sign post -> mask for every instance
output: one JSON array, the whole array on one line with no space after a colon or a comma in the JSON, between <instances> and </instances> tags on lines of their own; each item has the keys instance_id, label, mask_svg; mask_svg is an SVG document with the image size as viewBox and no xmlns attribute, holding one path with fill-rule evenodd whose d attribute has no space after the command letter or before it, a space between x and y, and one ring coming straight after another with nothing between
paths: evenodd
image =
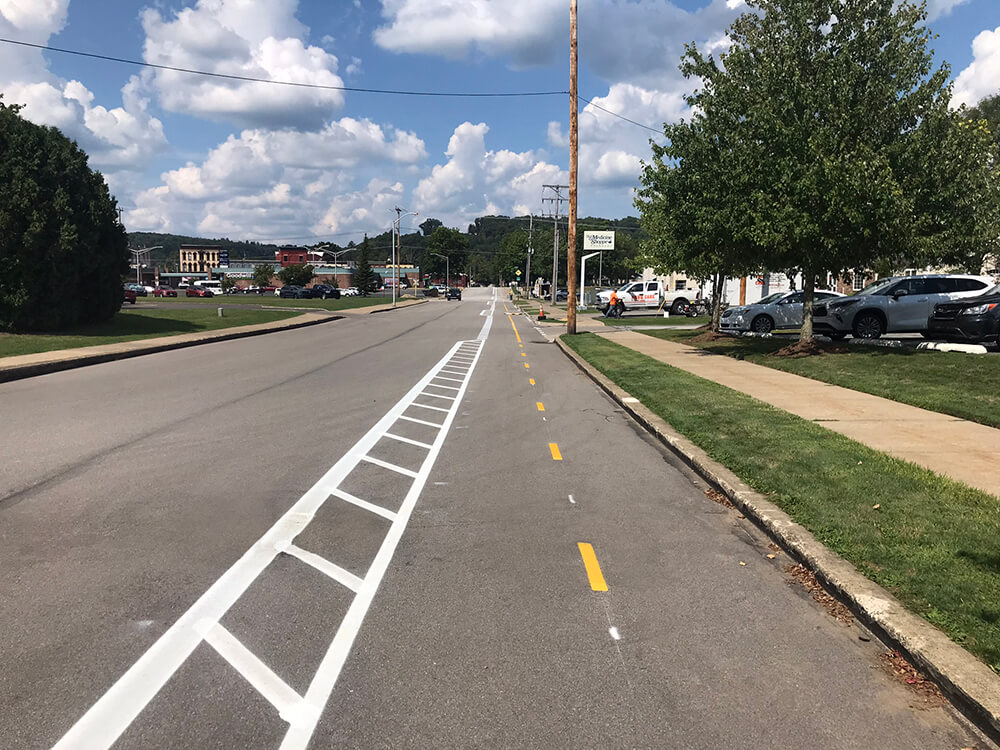
<instances>
[{"instance_id":1,"label":"sign post","mask_svg":"<svg viewBox=\"0 0 1000 750\"><path fill-rule=\"evenodd\" d=\"M583 249L594 251L601 256L601 261L603 266L603 251L608 250L613 250L615 245L615 231L585 231ZM581 279L581 306L583 299L583 291L584 283L582 278ZM583 270L583 264L581 264L581 277ZM598 278L598 284L600 285L602 279ZM591 254L586 257L592 257Z\"/></svg>"}]
</instances>

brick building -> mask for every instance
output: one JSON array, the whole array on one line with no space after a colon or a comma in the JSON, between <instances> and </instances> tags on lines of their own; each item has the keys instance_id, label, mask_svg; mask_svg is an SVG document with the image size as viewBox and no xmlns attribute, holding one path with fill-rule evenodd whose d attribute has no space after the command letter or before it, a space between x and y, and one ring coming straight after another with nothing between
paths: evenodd
<instances>
[{"instance_id":1,"label":"brick building","mask_svg":"<svg viewBox=\"0 0 1000 750\"><path fill-rule=\"evenodd\" d=\"M209 273L210 269L220 266L220 257L223 253L222 248L218 246L200 245L181 245L179 250L180 272L197 273Z\"/></svg>"},{"instance_id":2,"label":"brick building","mask_svg":"<svg viewBox=\"0 0 1000 750\"><path fill-rule=\"evenodd\" d=\"M281 246L275 253L275 262L280 264L282 268L292 265L300 265L308 263L310 259L308 250L304 248L293 246Z\"/></svg>"}]
</instances>

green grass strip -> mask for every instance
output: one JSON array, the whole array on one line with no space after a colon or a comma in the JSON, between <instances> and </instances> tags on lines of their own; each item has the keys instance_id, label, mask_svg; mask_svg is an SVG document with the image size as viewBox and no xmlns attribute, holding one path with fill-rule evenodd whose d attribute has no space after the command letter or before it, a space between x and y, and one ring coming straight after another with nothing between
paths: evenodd
<instances>
[{"instance_id":1,"label":"green grass strip","mask_svg":"<svg viewBox=\"0 0 1000 750\"><path fill-rule=\"evenodd\" d=\"M582 334L562 339L589 362L760 493L767 496L826 545L847 559L867 576L894 593L912 612L919 613L1000 673L1000 499L869 448L808 421L594 335Z\"/></svg>"},{"instance_id":2,"label":"green grass strip","mask_svg":"<svg viewBox=\"0 0 1000 750\"><path fill-rule=\"evenodd\" d=\"M784 339L733 338L714 342L689 342L690 338L702 331L643 331L648 335L690 345L769 367L987 425L1000 428L1000 356L993 354L981 355L873 347L850 347L849 351L795 359L770 356L774 351L794 342Z\"/></svg>"},{"instance_id":3,"label":"green grass strip","mask_svg":"<svg viewBox=\"0 0 1000 750\"><path fill-rule=\"evenodd\" d=\"M283 298L272 295L219 295L208 298L186 297L182 290L177 298L157 298L153 297L139 298L143 303L151 303L166 307L179 304L198 304L216 308L221 306L227 308L244 305L270 307L315 308L333 311L391 304L392 298L383 296L355 297L342 297L338 299L305 299ZM411 295L397 301L414 300Z\"/></svg>"},{"instance_id":4,"label":"green grass strip","mask_svg":"<svg viewBox=\"0 0 1000 750\"><path fill-rule=\"evenodd\" d=\"M303 313L296 312L226 309L225 317L219 318L215 309L188 309L123 310L106 322L61 333L45 334L0 334L0 358L43 352L94 346L136 340L201 332L287 319Z\"/></svg>"}]
</instances>

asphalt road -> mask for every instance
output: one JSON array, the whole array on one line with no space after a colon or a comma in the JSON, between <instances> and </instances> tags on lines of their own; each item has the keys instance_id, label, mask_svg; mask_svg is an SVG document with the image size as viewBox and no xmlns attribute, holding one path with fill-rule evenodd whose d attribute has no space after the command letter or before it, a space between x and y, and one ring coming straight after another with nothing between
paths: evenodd
<instances>
[{"instance_id":1,"label":"asphalt road","mask_svg":"<svg viewBox=\"0 0 1000 750\"><path fill-rule=\"evenodd\" d=\"M248 748L293 747L909 748L950 750L988 746L945 707L930 707L879 667L881 647L856 626L836 622L784 574L782 554L770 561L765 539L735 513L706 499L703 485L639 430L526 320L488 302L493 290L469 290L465 298L315 327L147 356L0 385L0 634L0 747Z\"/></svg>"}]
</instances>

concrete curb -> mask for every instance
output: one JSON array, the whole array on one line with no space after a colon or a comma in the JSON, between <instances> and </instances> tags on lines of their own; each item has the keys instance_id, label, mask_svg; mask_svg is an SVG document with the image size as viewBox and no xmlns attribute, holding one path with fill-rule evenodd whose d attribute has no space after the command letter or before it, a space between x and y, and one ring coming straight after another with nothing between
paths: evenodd
<instances>
[{"instance_id":1,"label":"concrete curb","mask_svg":"<svg viewBox=\"0 0 1000 750\"><path fill-rule=\"evenodd\" d=\"M928 622L910 612L890 593L865 577L851 564L816 540L814 536L761 494L753 490L729 470L714 460L651 411L597 370L560 339L555 339L558 346L576 365L640 424L708 481L724 492L735 505L787 551L789 555L815 572L825 587L848 605L861 621L885 642L900 650L916 666L935 681L951 702L970 720L994 741L1000 742L1000 676Z\"/></svg>"},{"instance_id":2,"label":"concrete curb","mask_svg":"<svg viewBox=\"0 0 1000 750\"><path fill-rule=\"evenodd\" d=\"M210 343L249 337L306 327L341 319L341 315L329 315L317 316L305 321L300 319L306 315L295 317L281 326L270 323L240 327L202 334L188 334L107 345L122 348L111 351L87 352L93 349L105 349L101 346L82 348L78 350L64 350L60 352L73 351L73 355L34 363L6 366L0 360L0 382L7 382L97 364Z\"/></svg>"},{"instance_id":3,"label":"concrete curb","mask_svg":"<svg viewBox=\"0 0 1000 750\"><path fill-rule=\"evenodd\" d=\"M426 299L423 299L421 300L409 300L398 302L395 308L392 307L390 302L387 306L375 306L366 310L364 314L373 314L391 311L395 309L400 309L425 304L430 300Z\"/></svg>"}]
</instances>

